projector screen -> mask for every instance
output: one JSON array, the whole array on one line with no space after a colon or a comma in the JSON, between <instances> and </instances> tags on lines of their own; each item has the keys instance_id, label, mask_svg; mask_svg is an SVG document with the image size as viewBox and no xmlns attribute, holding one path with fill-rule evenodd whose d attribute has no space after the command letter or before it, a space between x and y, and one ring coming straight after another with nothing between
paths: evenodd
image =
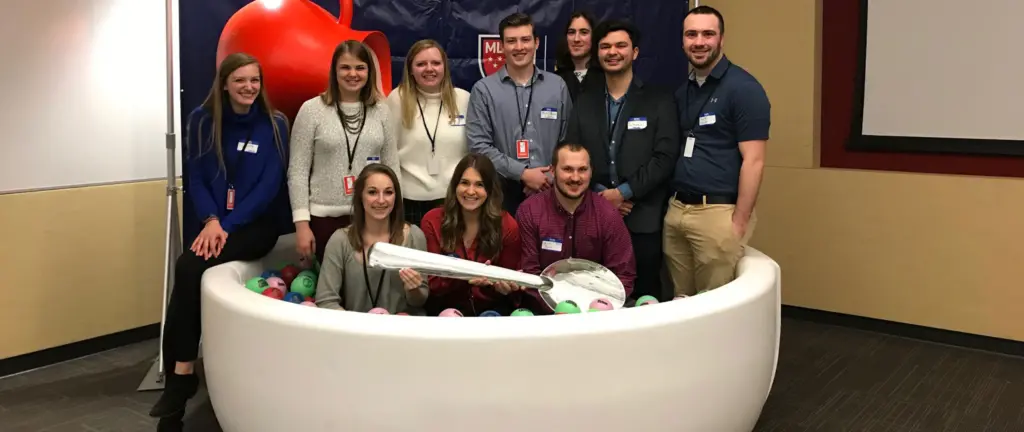
<instances>
[{"instance_id":1,"label":"projector screen","mask_svg":"<svg viewBox=\"0 0 1024 432\"><path fill-rule=\"evenodd\" d=\"M861 0L867 2L864 50L862 136L939 138L963 140L1024 140L1024 111L1021 107L1024 91L1024 52L1020 45L1024 38L1024 2L1011 0Z\"/></svg>"},{"instance_id":2,"label":"projector screen","mask_svg":"<svg viewBox=\"0 0 1024 432\"><path fill-rule=\"evenodd\" d=\"M0 58L6 59L0 70L0 129L3 141L0 157L0 193L166 178L167 82L165 1L155 0L83 0L52 2L33 0L5 0L0 20ZM180 116L175 112L175 125L180 124ZM180 155L175 165L180 173Z\"/></svg>"}]
</instances>

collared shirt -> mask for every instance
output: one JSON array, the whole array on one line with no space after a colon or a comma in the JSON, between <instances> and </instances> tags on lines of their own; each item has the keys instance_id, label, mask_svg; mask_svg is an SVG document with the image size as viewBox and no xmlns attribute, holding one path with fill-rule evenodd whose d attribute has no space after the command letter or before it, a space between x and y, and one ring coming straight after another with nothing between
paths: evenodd
<instances>
[{"instance_id":1,"label":"collared shirt","mask_svg":"<svg viewBox=\"0 0 1024 432\"><path fill-rule=\"evenodd\" d=\"M724 55L703 83L698 82L696 75L691 71L689 78L676 92L675 97L680 117L682 151L676 165L672 186L676 191L714 195L737 195L742 156L739 150L739 142L769 139L770 123L770 103L763 87L751 74L739 66L731 63ZM695 139L691 157L686 156L686 139L692 135Z\"/></svg>"},{"instance_id":2,"label":"collared shirt","mask_svg":"<svg viewBox=\"0 0 1024 432\"><path fill-rule=\"evenodd\" d=\"M632 198L633 194L632 190L628 183L619 183L615 180L619 178L617 170L615 157L618 153L618 147L621 141L621 134L616 141L616 125L619 124L619 114L629 94L630 89L635 85L641 85L639 78L634 77L629 86L626 93L618 99L613 98L605 85L606 122L607 122L609 134L607 139L608 143L610 159L609 164L609 169L611 184L606 186L595 182L593 189L598 192L602 192L610 187L619 189L624 199L628 200Z\"/></svg>"},{"instance_id":3,"label":"collared shirt","mask_svg":"<svg viewBox=\"0 0 1024 432\"><path fill-rule=\"evenodd\" d=\"M565 82L556 75L536 68L532 79L525 85L516 84L503 66L495 73L477 81L472 88L466 122L466 132L471 152L483 154L491 160L502 177L518 181L525 169L550 165L554 146L565 137L572 104ZM517 154L516 141L521 139L529 140L528 157L520 159ZM525 132L522 126L525 116Z\"/></svg>"},{"instance_id":4,"label":"collared shirt","mask_svg":"<svg viewBox=\"0 0 1024 432\"><path fill-rule=\"evenodd\" d=\"M635 276L635 263L630 234L619 212L609 202L593 191L587 190L582 197L582 201L572 214L566 211L555 196L557 188L553 187L529 198L520 205L517 214L522 244L521 268L524 273L539 274L549 265L559 260L569 258L580 258L592 261L607 267L622 281L628 295L632 292Z\"/></svg>"}]
</instances>

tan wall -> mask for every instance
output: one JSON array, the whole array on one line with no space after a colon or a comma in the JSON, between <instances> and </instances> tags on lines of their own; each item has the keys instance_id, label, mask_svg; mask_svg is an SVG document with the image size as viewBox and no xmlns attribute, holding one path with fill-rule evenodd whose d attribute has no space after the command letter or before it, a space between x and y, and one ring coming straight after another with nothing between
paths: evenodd
<instances>
[{"instance_id":1,"label":"tan wall","mask_svg":"<svg viewBox=\"0 0 1024 432\"><path fill-rule=\"evenodd\" d=\"M1024 179L1013 179L828 169L817 168L817 110L820 7L817 0L784 0L764 3L745 0L701 1L720 9L726 18L726 51L731 59L751 71L764 84L773 104L773 128L764 183L758 205L759 223L752 244L778 260L783 270L783 300L785 304L1024 341L1024 289L1020 289L1024 278L1024 223Z\"/></svg>"},{"instance_id":2,"label":"tan wall","mask_svg":"<svg viewBox=\"0 0 1024 432\"><path fill-rule=\"evenodd\" d=\"M165 240L165 181L128 184L0 195L0 239L4 240L0 253L0 359L45 349L160 322Z\"/></svg>"}]
</instances>

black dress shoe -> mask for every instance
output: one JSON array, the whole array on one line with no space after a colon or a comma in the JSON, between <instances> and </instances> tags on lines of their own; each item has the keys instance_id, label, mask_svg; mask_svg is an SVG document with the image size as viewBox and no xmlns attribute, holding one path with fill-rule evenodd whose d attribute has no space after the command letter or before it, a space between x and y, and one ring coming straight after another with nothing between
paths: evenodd
<instances>
[{"instance_id":1,"label":"black dress shoe","mask_svg":"<svg viewBox=\"0 0 1024 432\"><path fill-rule=\"evenodd\" d=\"M195 395L198 389L198 378L195 374L183 375L177 375L172 372L166 375L166 383L165 388L160 398L154 405L149 413L151 417L165 418L180 414L179 421L184 412L187 401Z\"/></svg>"},{"instance_id":2,"label":"black dress shoe","mask_svg":"<svg viewBox=\"0 0 1024 432\"><path fill-rule=\"evenodd\" d=\"M157 432L181 432L184 430L183 417L185 413L183 409L172 416L160 418L157 427Z\"/></svg>"}]
</instances>

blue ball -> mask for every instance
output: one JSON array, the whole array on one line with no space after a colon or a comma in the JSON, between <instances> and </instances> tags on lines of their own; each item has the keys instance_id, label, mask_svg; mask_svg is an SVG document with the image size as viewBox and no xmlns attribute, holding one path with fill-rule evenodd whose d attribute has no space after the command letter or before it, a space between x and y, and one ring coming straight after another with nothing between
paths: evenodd
<instances>
[{"instance_id":1,"label":"blue ball","mask_svg":"<svg viewBox=\"0 0 1024 432\"><path fill-rule=\"evenodd\" d=\"M302 303L305 299L301 293L295 292L289 292L284 296L283 300L286 301L298 304Z\"/></svg>"},{"instance_id":2,"label":"blue ball","mask_svg":"<svg viewBox=\"0 0 1024 432\"><path fill-rule=\"evenodd\" d=\"M275 270L267 270L260 275L264 279L268 279L272 277L276 277L281 278L282 276L280 272Z\"/></svg>"},{"instance_id":3,"label":"blue ball","mask_svg":"<svg viewBox=\"0 0 1024 432\"><path fill-rule=\"evenodd\" d=\"M499 312L492 310L488 310L478 315L481 317L497 317L502 316Z\"/></svg>"}]
</instances>

